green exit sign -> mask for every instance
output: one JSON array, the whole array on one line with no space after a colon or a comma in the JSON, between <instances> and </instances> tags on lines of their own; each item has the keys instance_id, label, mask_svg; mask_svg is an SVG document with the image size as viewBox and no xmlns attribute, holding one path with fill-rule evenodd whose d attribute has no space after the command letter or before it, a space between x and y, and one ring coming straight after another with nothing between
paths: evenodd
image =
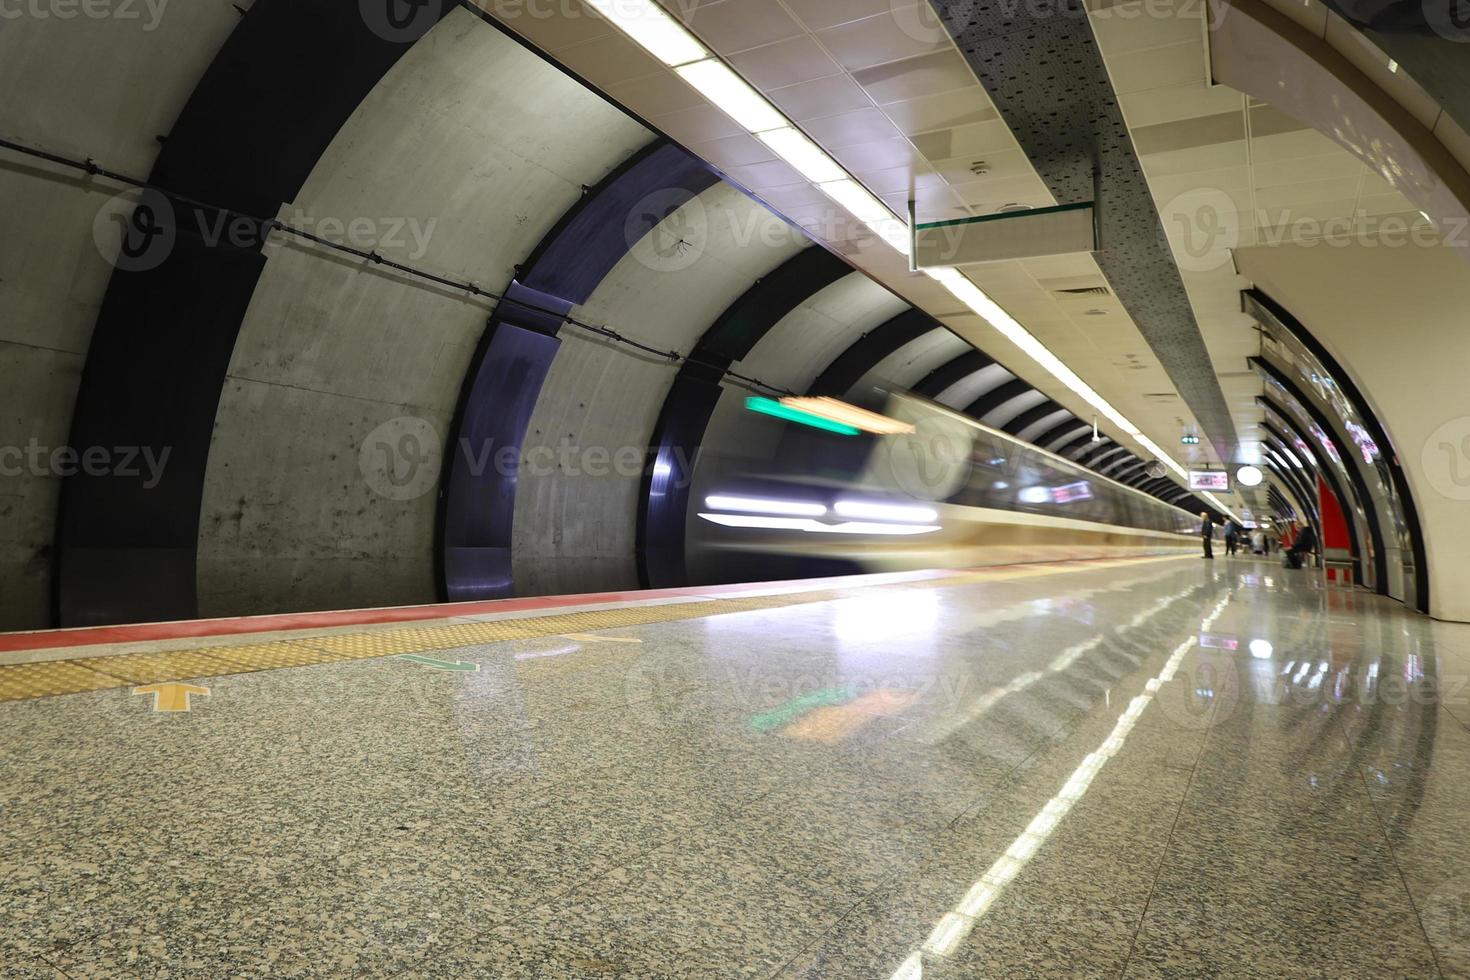
<instances>
[{"instance_id":1,"label":"green exit sign","mask_svg":"<svg viewBox=\"0 0 1470 980\"><path fill-rule=\"evenodd\" d=\"M1181 437L1181 443L1185 445L1196 445L1201 441L1197 435L1185 435Z\"/></svg>"}]
</instances>

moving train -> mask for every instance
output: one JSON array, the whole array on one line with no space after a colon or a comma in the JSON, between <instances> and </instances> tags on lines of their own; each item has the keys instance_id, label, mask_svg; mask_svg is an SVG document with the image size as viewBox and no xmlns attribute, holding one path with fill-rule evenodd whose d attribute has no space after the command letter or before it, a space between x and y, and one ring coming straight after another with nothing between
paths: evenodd
<instances>
[{"instance_id":1,"label":"moving train","mask_svg":"<svg viewBox=\"0 0 1470 980\"><path fill-rule=\"evenodd\" d=\"M1198 549L1199 517L919 396L891 391L881 403L881 414L908 430L887 435L825 433L749 413L727 412L721 424L731 428L718 444L747 446L740 455L702 456L695 467L686 540L691 581L713 582L940 567L970 567L1068 559L1113 558L1192 553Z\"/></svg>"}]
</instances>

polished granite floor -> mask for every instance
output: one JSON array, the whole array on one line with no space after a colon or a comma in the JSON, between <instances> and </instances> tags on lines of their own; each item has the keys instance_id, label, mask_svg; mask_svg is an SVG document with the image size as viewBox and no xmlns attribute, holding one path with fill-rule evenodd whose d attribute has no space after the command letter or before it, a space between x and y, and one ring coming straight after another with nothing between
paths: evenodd
<instances>
[{"instance_id":1,"label":"polished granite floor","mask_svg":"<svg viewBox=\"0 0 1470 980\"><path fill-rule=\"evenodd\" d=\"M126 690L0 704L0 977L137 976L1071 978L1075 977L1414 978L1470 976L1470 627L1443 625L1264 562L1170 560L958 586L914 584L863 589L836 601L448 651L443 658L479 664L478 672L447 672L392 658L216 678L189 713L158 714Z\"/></svg>"}]
</instances>

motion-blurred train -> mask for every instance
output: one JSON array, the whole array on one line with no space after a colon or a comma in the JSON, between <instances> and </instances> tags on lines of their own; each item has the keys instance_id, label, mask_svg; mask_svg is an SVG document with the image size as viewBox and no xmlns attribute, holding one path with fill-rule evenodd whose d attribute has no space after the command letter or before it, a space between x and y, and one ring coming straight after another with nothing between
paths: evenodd
<instances>
[{"instance_id":1,"label":"motion-blurred train","mask_svg":"<svg viewBox=\"0 0 1470 980\"><path fill-rule=\"evenodd\" d=\"M690 580L712 582L939 567L966 567L1071 559L1182 554L1198 549L1199 517L919 396L893 391L882 400L880 413L911 431L888 435L824 432L745 411L743 405L722 406L710 429L719 437L706 444L742 446L740 454L701 455L695 470L686 535Z\"/></svg>"}]
</instances>

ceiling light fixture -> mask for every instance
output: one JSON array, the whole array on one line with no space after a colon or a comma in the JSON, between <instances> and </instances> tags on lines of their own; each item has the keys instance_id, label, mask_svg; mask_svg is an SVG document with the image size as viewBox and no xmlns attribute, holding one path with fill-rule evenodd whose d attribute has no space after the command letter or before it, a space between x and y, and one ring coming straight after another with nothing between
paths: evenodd
<instances>
[{"instance_id":1,"label":"ceiling light fixture","mask_svg":"<svg viewBox=\"0 0 1470 980\"><path fill-rule=\"evenodd\" d=\"M789 126L758 133L757 137L786 162L814 184L837 182L848 178L846 171L804 134L793 127Z\"/></svg>"},{"instance_id":2,"label":"ceiling light fixture","mask_svg":"<svg viewBox=\"0 0 1470 980\"><path fill-rule=\"evenodd\" d=\"M668 65L691 86L867 226L878 237L904 256L911 252L911 229L858 183L833 158L793 125L760 93L701 44L693 35L652 0L585 0L590 5L641 46ZM952 268L925 270L963 303L995 327L1050 374L1181 475L1186 471L1152 443L1143 440L1137 427L1079 377L1035 337L964 275Z\"/></svg>"},{"instance_id":3,"label":"ceiling light fixture","mask_svg":"<svg viewBox=\"0 0 1470 980\"><path fill-rule=\"evenodd\" d=\"M652 0L585 0L588 4L617 26L634 41L665 64L674 67L710 57L710 52L681 25Z\"/></svg>"},{"instance_id":4,"label":"ceiling light fixture","mask_svg":"<svg viewBox=\"0 0 1470 980\"><path fill-rule=\"evenodd\" d=\"M764 97L721 61L713 58L675 68L676 73L710 102L752 134L790 126L788 122Z\"/></svg>"}]
</instances>

